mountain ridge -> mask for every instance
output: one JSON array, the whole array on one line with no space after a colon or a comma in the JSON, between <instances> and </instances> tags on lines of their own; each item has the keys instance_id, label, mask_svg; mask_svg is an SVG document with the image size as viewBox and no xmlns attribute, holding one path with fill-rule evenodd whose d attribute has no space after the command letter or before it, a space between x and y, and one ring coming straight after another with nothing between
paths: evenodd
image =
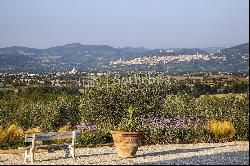
<instances>
[{"instance_id":1,"label":"mountain ridge","mask_svg":"<svg viewBox=\"0 0 250 166\"><path fill-rule=\"evenodd\" d=\"M127 47L117 48L107 45L84 45L80 43L72 43L53 47L44 49L30 48L28 47L16 46L0 48L0 71L19 70L29 71L27 70L57 71L66 70L71 68L74 66L82 70L99 70L103 71L114 70L134 70L141 68L144 64L140 66L136 65L138 67L130 67L112 66L110 62L121 60L129 60L137 58L152 57L173 56L175 59L179 56L190 56L191 60L182 62L183 60L179 62L175 60L170 62L164 63L172 67L174 72L177 68L182 71L189 71L190 68L193 71L201 71L202 66L206 66L207 70L223 70L220 65L224 66L229 72L232 65L240 69L238 71L245 71L250 68L247 66L249 63L249 43L243 43L233 47L225 48L213 47L211 51L215 53L205 51L204 48L182 48L160 49L149 49L142 47ZM161 70L165 71L167 67L160 63L155 65L161 66ZM197 56L195 55L209 57L207 58L199 59L191 58ZM159 70L149 66L148 68L154 70ZM201 69L196 69L198 65ZM212 66L208 63L214 64ZM210 65L211 69L208 69ZM174 63L179 63L178 65ZM145 68L141 70L147 69Z\"/></svg>"}]
</instances>

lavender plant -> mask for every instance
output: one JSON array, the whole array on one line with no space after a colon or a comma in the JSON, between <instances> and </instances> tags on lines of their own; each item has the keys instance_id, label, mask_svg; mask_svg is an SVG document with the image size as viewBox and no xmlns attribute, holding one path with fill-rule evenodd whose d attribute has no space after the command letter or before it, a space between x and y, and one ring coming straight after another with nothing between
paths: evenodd
<instances>
[{"instance_id":1,"label":"lavender plant","mask_svg":"<svg viewBox=\"0 0 250 166\"><path fill-rule=\"evenodd\" d=\"M156 117L152 118L142 118L141 121L146 125L153 128L162 129L174 130L175 129L184 129L188 127L195 127L193 128L201 127L203 123L203 122L201 119L192 117L180 117L178 116L174 118L166 118L162 117L160 118Z\"/></svg>"},{"instance_id":2,"label":"lavender plant","mask_svg":"<svg viewBox=\"0 0 250 166\"><path fill-rule=\"evenodd\" d=\"M86 131L97 131L97 126L95 125L88 125L82 124L80 125L76 125L75 128L79 131L83 132Z\"/></svg>"}]
</instances>

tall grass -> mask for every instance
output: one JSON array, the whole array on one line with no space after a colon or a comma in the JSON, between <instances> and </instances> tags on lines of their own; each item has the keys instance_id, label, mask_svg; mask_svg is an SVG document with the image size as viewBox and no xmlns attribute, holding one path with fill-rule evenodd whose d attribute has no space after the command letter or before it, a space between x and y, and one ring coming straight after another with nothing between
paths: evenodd
<instances>
[{"instance_id":1,"label":"tall grass","mask_svg":"<svg viewBox=\"0 0 250 166\"><path fill-rule=\"evenodd\" d=\"M42 131L39 127L34 127L36 128L31 128L26 131L25 130L25 134L33 134L38 133Z\"/></svg>"},{"instance_id":2,"label":"tall grass","mask_svg":"<svg viewBox=\"0 0 250 166\"><path fill-rule=\"evenodd\" d=\"M231 139L234 137L235 133L235 129L233 123L230 121L224 121L210 120L212 121L208 122L207 128L212 135L219 139L222 139L223 137L227 137Z\"/></svg>"},{"instance_id":3,"label":"tall grass","mask_svg":"<svg viewBox=\"0 0 250 166\"><path fill-rule=\"evenodd\" d=\"M20 137L23 137L24 135L24 133L22 129L18 126L14 124L10 125L7 129L6 136L9 140L11 142L12 142L16 139Z\"/></svg>"},{"instance_id":4,"label":"tall grass","mask_svg":"<svg viewBox=\"0 0 250 166\"><path fill-rule=\"evenodd\" d=\"M65 132L70 130L70 125L64 125L64 126L59 128L58 131L59 132Z\"/></svg>"},{"instance_id":5,"label":"tall grass","mask_svg":"<svg viewBox=\"0 0 250 166\"><path fill-rule=\"evenodd\" d=\"M4 141L5 134L4 130L0 127L0 147L3 143L3 139Z\"/></svg>"},{"instance_id":6,"label":"tall grass","mask_svg":"<svg viewBox=\"0 0 250 166\"><path fill-rule=\"evenodd\" d=\"M13 124L8 127L3 129L0 129L0 147L15 147L22 146L24 142L23 143L24 139L24 132L18 125L14 124Z\"/></svg>"}]
</instances>

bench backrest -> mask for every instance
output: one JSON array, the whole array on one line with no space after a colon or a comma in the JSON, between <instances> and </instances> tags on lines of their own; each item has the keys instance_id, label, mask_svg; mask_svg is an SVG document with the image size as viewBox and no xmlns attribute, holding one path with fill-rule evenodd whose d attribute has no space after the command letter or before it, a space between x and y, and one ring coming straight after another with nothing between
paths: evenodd
<instances>
[{"instance_id":1,"label":"bench backrest","mask_svg":"<svg viewBox=\"0 0 250 166\"><path fill-rule=\"evenodd\" d=\"M41 141L53 140L60 139L66 139L70 138L75 139L75 137L79 135L80 133L76 131L69 131L65 132L53 132L43 133L29 134L25 135L25 142L32 142L32 140Z\"/></svg>"}]
</instances>

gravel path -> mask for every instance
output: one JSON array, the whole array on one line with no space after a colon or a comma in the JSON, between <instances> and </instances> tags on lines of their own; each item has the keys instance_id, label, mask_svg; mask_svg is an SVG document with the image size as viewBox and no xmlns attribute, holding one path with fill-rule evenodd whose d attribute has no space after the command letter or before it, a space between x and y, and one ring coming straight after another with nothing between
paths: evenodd
<instances>
[{"instance_id":1,"label":"gravel path","mask_svg":"<svg viewBox=\"0 0 250 166\"><path fill-rule=\"evenodd\" d=\"M147 146L143 146L139 147L136 158L131 158L123 159L118 157L114 147L83 148L76 148L76 159L74 160L71 158L63 158L64 154L62 150L55 151L52 153L44 152L35 154L35 160L34 164L45 165L64 165L68 164L73 165L100 165L121 165L125 164L146 165L210 165L249 165L249 142L242 142L214 143L183 144L155 145ZM0 165L14 165L25 164L24 159L24 154L0 154ZM27 164L31 164L30 162Z\"/></svg>"}]
</instances>

